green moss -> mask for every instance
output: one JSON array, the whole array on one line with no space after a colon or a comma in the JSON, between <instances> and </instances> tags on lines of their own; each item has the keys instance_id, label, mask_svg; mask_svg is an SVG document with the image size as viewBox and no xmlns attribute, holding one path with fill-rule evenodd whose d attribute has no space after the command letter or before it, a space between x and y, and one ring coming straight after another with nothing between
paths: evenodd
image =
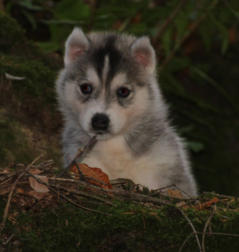
<instances>
[{"instance_id":1,"label":"green moss","mask_svg":"<svg viewBox=\"0 0 239 252\"><path fill-rule=\"evenodd\" d=\"M17 24L15 20L1 12L0 13L0 50L6 52L6 53L10 53L14 48L15 47L22 43L25 39L24 38L24 34L22 29Z\"/></svg>"},{"instance_id":2,"label":"green moss","mask_svg":"<svg viewBox=\"0 0 239 252\"><path fill-rule=\"evenodd\" d=\"M42 131L48 132L56 129L60 125L59 115L56 111L56 97L54 89L56 74L60 67L59 61L54 57L50 57L42 52L34 43L26 38L24 32L19 26L14 19L0 12L0 87L0 106L12 114L16 114L20 124L24 121L24 124L28 123L29 127L36 126ZM16 80L10 80L5 77L6 73L15 76L24 77L22 81Z\"/></svg>"},{"instance_id":3,"label":"green moss","mask_svg":"<svg viewBox=\"0 0 239 252\"><path fill-rule=\"evenodd\" d=\"M2 167L14 164L16 162L22 163L31 161L32 160L34 152L32 150L27 140L27 136L25 132L21 129L21 127L18 122L14 120L14 118L7 116L2 112L4 111L0 111L0 133L1 131L0 138L0 167Z\"/></svg>"},{"instance_id":4,"label":"green moss","mask_svg":"<svg viewBox=\"0 0 239 252\"><path fill-rule=\"evenodd\" d=\"M46 105L51 106L56 103L54 89L54 81L56 76L56 72L51 70L49 67L42 62L38 60L32 60L26 59L21 57L13 56L0 55L0 74L3 75L6 73L16 76L24 77L24 80L18 81L11 81L12 91L20 102L21 103L27 102L29 98L33 101L36 100L38 104L42 106ZM0 87L7 84L4 83L0 83Z\"/></svg>"},{"instance_id":5,"label":"green moss","mask_svg":"<svg viewBox=\"0 0 239 252\"><path fill-rule=\"evenodd\" d=\"M18 219L16 237L20 242L23 251L84 251L178 251L180 247L188 236L192 234L192 230L188 222L177 209L171 207L163 206L158 209L153 209L130 203L116 202L113 207L109 207L101 205L94 208L105 214L96 214L73 207L70 205L59 202L61 206L53 208L45 208L44 211L20 215ZM235 233L239 233L239 215L230 211L222 213L216 211L210 224L211 232ZM205 242L207 251L224 251L233 252L239 250L238 238L227 236L207 235ZM189 217L198 233L199 239L202 240L202 233L206 222L211 213L211 209L198 211L194 208L184 209L185 214ZM199 248L193 235L186 244L183 251L197 251Z\"/></svg>"},{"instance_id":6,"label":"green moss","mask_svg":"<svg viewBox=\"0 0 239 252\"><path fill-rule=\"evenodd\" d=\"M56 160L60 160L59 155L59 148L56 143L55 139L48 140L54 136L56 131L60 124L59 115L56 110L56 97L54 89L56 74L59 68L59 62L55 59L47 56L41 50L25 37L24 31L20 27L15 20L0 12L0 106L0 143L0 165L1 167L21 162L27 163L39 154L39 150L44 150L45 153L50 153L47 157L51 158L57 157ZM21 80L7 79L6 74L19 77L25 77ZM38 144L34 144L30 135L34 133L38 140ZM51 146L48 142L51 141Z\"/></svg>"},{"instance_id":7,"label":"green moss","mask_svg":"<svg viewBox=\"0 0 239 252\"><path fill-rule=\"evenodd\" d=\"M0 75L3 76L7 73L16 76L24 77L25 79L21 81L11 81L12 88L11 92L17 97L19 103L26 103L28 99L29 101L34 104L36 99L39 106L50 105L55 104L54 84L56 76L56 73L60 67L58 60L53 60L42 52L41 50L25 37L24 32L16 22L14 19L0 12ZM2 90L2 86L7 85L3 78L0 84L0 91ZM2 95L4 95L2 91Z\"/></svg>"}]
</instances>

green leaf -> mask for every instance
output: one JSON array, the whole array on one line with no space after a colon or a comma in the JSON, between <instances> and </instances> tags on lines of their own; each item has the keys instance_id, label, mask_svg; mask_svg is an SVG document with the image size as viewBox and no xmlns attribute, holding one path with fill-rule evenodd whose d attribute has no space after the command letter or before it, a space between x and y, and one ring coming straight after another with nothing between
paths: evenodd
<instances>
[{"instance_id":1,"label":"green leaf","mask_svg":"<svg viewBox=\"0 0 239 252\"><path fill-rule=\"evenodd\" d=\"M177 33L175 45L176 49L178 47L184 34L185 34L186 28L188 24L188 17L187 13L183 12L181 12L181 15L180 15L176 18L174 24L175 22L176 31Z\"/></svg>"},{"instance_id":2,"label":"green leaf","mask_svg":"<svg viewBox=\"0 0 239 252\"><path fill-rule=\"evenodd\" d=\"M219 32L220 32L219 37L221 37L222 42L221 49L221 53L224 54L225 54L226 50L228 49L229 41L228 30L226 26L217 19L216 18L212 13L209 16L212 21L216 26Z\"/></svg>"},{"instance_id":3,"label":"green leaf","mask_svg":"<svg viewBox=\"0 0 239 252\"><path fill-rule=\"evenodd\" d=\"M86 4L81 0L63 0L58 3L55 8L55 15L58 19L75 20L79 20L89 18L90 14L90 9L88 5Z\"/></svg>"},{"instance_id":4,"label":"green leaf","mask_svg":"<svg viewBox=\"0 0 239 252\"><path fill-rule=\"evenodd\" d=\"M38 11L43 9L42 7L37 5L33 4L32 0L24 0L22 1L18 1L17 4L29 10L34 11Z\"/></svg>"},{"instance_id":5,"label":"green leaf","mask_svg":"<svg viewBox=\"0 0 239 252\"><path fill-rule=\"evenodd\" d=\"M168 28L163 35L161 40L162 44L164 50L166 55L168 56L170 53L172 48L173 40L172 42L173 37L172 39L173 36L172 35L173 33L172 28Z\"/></svg>"},{"instance_id":6,"label":"green leaf","mask_svg":"<svg viewBox=\"0 0 239 252\"><path fill-rule=\"evenodd\" d=\"M24 10L22 10L22 11L24 15L31 25L34 31L37 27L37 24L35 18L34 19L34 15L31 14L31 12Z\"/></svg>"},{"instance_id":7,"label":"green leaf","mask_svg":"<svg viewBox=\"0 0 239 252\"><path fill-rule=\"evenodd\" d=\"M199 142L192 141L188 141L187 143L187 147L191 150L196 153L198 153L204 150L205 147L203 143Z\"/></svg>"}]
</instances>

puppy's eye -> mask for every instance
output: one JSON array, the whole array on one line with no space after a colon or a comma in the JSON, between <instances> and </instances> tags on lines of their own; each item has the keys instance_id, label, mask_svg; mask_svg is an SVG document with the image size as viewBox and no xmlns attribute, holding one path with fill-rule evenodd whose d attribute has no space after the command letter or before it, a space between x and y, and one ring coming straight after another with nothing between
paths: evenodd
<instances>
[{"instance_id":1,"label":"puppy's eye","mask_svg":"<svg viewBox=\"0 0 239 252\"><path fill-rule=\"evenodd\" d=\"M83 94L87 95L91 94L93 90L93 86L91 84L87 83L84 83L80 85L80 89Z\"/></svg>"},{"instance_id":2,"label":"puppy's eye","mask_svg":"<svg viewBox=\"0 0 239 252\"><path fill-rule=\"evenodd\" d=\"M117 96L121 98L125 98L129 96L131 92L131 90L126 87L120 87L119 89L118 87L116 94L117 92Z\"/></svg>"}]
</instances>

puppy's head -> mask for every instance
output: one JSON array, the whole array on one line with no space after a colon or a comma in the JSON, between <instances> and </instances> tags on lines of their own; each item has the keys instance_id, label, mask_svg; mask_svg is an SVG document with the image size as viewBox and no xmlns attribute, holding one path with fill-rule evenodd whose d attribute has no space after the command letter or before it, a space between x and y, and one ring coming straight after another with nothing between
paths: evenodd
<instances>
[{"instance_id":1,"label":"puppy's head","mask_svg":"<svg viewBox=\"0 0 239 252\"><path fill-rule=\"evenodd\" d=\"M126 133L128 129L134 125L138 118L144 116L152 107L152 101L157 97L157 85L155 79L155 53L147 37L142 37L138 38L128 35L121 35L114 33L92 33L86 36L80 28L75 28L68 38L65 45L65 54L64 59L65 67L58 78L57 85L57 89L60 105L66 117L71 115L79 126L89 135L98 135L99 139L109 138L113 136Z\"/></svg>"}]
</instances>

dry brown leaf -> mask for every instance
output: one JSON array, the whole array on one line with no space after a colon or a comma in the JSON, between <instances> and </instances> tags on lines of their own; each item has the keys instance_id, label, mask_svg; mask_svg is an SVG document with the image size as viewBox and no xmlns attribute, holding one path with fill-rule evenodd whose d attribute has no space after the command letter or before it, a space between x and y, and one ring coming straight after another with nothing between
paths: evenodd
<instances>
[{"instance_id":1,"label":"dry brown leaf","mask_svg":"<svg viewBox=\"0 0 239 252\"><path fill-rule=\"evenodd\" d=\"M16 190L16 193L21 194L25 194L25 192L23 188L18 187Z\"/></svg>"},{"instance_id":2,"label":"dry brown leaf","mask_svg":"<svg viewBox=\"0 0 239 252\"><path fill-rule=\"evenodd\" d=\"M100 168L95 168L87 166L89 165L79 163L78 165L81 172L87 181L88 182L94 185L96 185L106 189L112 189L112 185L110 183L108 175L101 170ZM78 169L76 165L73 165L70 170L76 178L75 174L76 176L80 178L80 175Z\"/></svg>"},{"instance_id":3,"label":"dry brown leaf","mask_svg":"<svg viewBox=\"0 0 239 252\"><path fill-rule=\"evenodd\" d=\"M44 193L49 192L49 190L47 186L38 182L34 177L29 177L29 181L30 185L31 186L33 190L39 193ZM48 178L46 176L38 175L33 175L37 178L43 182L47 184L48 184Z\"/></svg>"},{"instance_id":4,"label":"dry brown leaf","mask_svg":"<svg viewBox=\"0 0 239 252\"><path fill-rule=\"evenodd\" d=\"M49 194L46 192L47 193L37 192L33 190L31 191L30 192L29 190L28 195L33 197L38 200L40 200L48 196Z\"/></svg>"},{"instance_id":5,"label":"dry brown leaf","mask_svg":"<svg viewBox=\"0 0 239 252\"><path fill-rule=\"evenodd\" d=\"M30 173L34 175L38 175L42 173L43 171L40 170L36 168L32 168L34 169L30 169L29 172Z\"/></svg>"},{"instance_id":6,"label":"dry brown leaf","mask_svg":"<svg viewBox=\"0 0 239 252\"><path fill-rule=\"evenodd\" d=\"M186 209L190 206L186 204L186 201L179 201L181 202L177 202L176 205L178 208L182 208L181 207L185 209Z\"/></svg>"},{"instance_id":7,"label":"dry brown leaf","mask_svg":"<svg viewBox=\"0 0 239 252\"><path fill-rule=\"evenodd\" d=\"M1 188L0 193L0 195L4 195L10 192L11 188L10 184L9 186L7 186L3 188Z\"/></svg>"},{"instance_id":8,"label":"dry brown leaf","mask_svg":"<svg viewBox=\"0 0 239 252\"><path fill-rule=\"evenodd\" d=\"M5 174L9 174L11 172L10 169L6 168L0 171L1 176L2 175Z\"/></svg>"},{"instance_id":9,"label":"dry brown leaf","mask_svg":"<svg viewBox=\"0 0 239 252\"><path fill-rule=\"evenodd\" d=\"M182 193L178 190L174 189L167 189L167 193L169 197L177 198L181 199L185 198Z\"/></svg>"},{"instance_id":10,"label":"dry brown leaf","mask_svg":"<svg viewBox=\"0 0 239 252\"><path fill-rule=\"evenodd\" d=\"M214 198L208 201L201 203L198 204L194 207L199 210L205 209L210 207L214 204L218 202L220 200L216 197L214 197Z\"/></svg>"}]
</instances>

